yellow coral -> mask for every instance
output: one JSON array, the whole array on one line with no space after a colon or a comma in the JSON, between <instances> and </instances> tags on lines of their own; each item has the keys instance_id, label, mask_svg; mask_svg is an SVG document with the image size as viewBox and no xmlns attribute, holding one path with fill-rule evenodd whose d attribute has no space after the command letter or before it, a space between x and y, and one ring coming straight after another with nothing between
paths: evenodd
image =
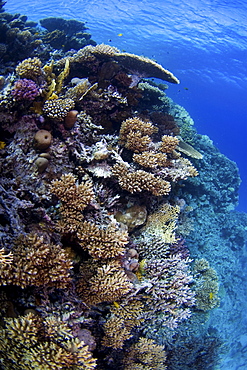
<instances>
[{"instance_id":1,"label":"yellow coral","mask_svg":"<svg viewBox=\"0 0 247 370\"><path fill-rule=\"evenodd\" d=\"M156 344L153 340L141 337L137 343L131 346L124 360L125 365L125 370L165 370L167 367L165 363L166 359L166 354L163 346Z\"/></svg>"},{"instance_id":2,"label":"yellow coral","mask_svg":"<svg viewBox=\"0 0 247 370\"><path fill-rule=\"evenodd\" d=\"M40 59L36 57L32 58L29 58L24 60L17 65L16 69L16 73L22 78L26 78L35 80L40 76L42 75L42 70L41 66L42 66Z\"/></svg>"},{"instance_id":3,"label":"yellow coral","mask_svg":"<svg viewBox=\"0 0 247 370\"><path fill-rule=\"evenodd\" d=\"M51 333L50 328L51 326L47 324L49 317L43 321L42 318L31 313L27 315L14 318L9 318L4 320L4 326L0 330L0 351L2 363L6 369L27 370L52 370L66 369L83 370L93 370L96 366L96 362L85 343L81 341L77 338L73 338L71 329L64 322L62 326L64 330L63 332L58 326L53 328ZM60 331L59 335L56 330Z\"/></svg>"},{"instance_id":4,"label":"yellow coral","mask_svg":"<svg viewBox=\"0 0 247 370\"><path fill-rule=\"evenodd\" d=\"M153 174L141 170L133 171L132 173L124 163L118 163L113 166L112 174L117 177L119 184L121 188L128 191L133 194L133 193L145 191L150 191L153 195L157 196L166 195L170 193L171 187L170 183L158 177Z\"/></svg>"},{"instance_id":5,"label":"yellow coral","mask_svg":"<svg viewBox=\"0 0 247 370\"><path fill-rule=\"evenodd\" d=\"M72 262L68 257L65 251L58 245L45 243L43 238L33 234L29 234L19 238L16 245L13 249L13 260L11 264L6 264L0 265L0 281L2 285L6 285L13 284L24 288L28 286L44 286L60 288L66 288L71 281L70 271L72 268Z\"/></svg>"},{"instance_id":6,"label":"yellow coral","mask_svg":"<svg viewBox=\"0 0 247 370\"><path fill-rule=\"evenodd\" d=\"M118 261L111 261L106 263L93 265L92 263L88 264L86 263L82 265L81 270L81 277L77 285L77 290L79 294L83 301L89 305L93 305L104 302L111 302L118 301L128 293L129 293L133 286L133 284L129 281L128 277Z\"/></svg>"},{"instance_id":7,"label":"yellow coral","mask_svg":"<svg viewBox=\"0 0 247 370\"><path fill-rule=\"evenodd\" d=\"M123 255L125 251L125 246L128 242L128 231L120 229L113 223L106 228L100 228L96 225L92 223L88 222L82 222L79 227L77 233L80 245L84 248L86 248L91 256L97 259L101 259L114 258Z\"/></svg>"}]
</instances>

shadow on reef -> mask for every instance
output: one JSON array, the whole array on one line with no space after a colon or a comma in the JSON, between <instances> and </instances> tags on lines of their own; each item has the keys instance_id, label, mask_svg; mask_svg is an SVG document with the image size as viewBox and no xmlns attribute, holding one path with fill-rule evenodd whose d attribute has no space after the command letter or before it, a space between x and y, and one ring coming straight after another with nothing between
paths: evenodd
<instances>
[{"instance_id":1,"label":"shadow on reef","mask_svg":"<svg viewBox=\"0 0 247 370\"><path fill-rule=\"evenodd\" d=\"M148 78L155 77L169 83L180 83L173 74L151 59L120 51L112 46L95 43L85 31L85 23L61 18L47 18L40 21L43 30L24 16L4 13L2 1L0 18L2 61L0 84L0 161L1 165L0 192L0 343L1 365L3 369L117 369L210 369L219 362L226 340L217 325L210 322L211 313L223 310L229 315L224 299L225 294L239 300L229 281L239 282L236 259L241 257L246 239L246 215L234 212L240 182L236 165L218 152L208 137L197 134L189 114L166 96L166 84L156 84Z\"/></svg>"}]
</instances>

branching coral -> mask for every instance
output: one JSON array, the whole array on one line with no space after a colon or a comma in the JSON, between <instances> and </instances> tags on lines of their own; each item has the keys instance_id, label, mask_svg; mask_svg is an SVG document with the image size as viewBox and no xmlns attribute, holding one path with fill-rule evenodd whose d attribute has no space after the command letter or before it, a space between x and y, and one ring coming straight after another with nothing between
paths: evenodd
<instances>
[{"instance_id":1,"label":"branching coral","mask_svg":"<svg viewBox=\"0 0 247 370\"><path fill-rule=\"evenodd\" d=\"M37 80L38 77L42 75L42 67L41 69L42 64L39 58L35 57L34 58L30 58L26 59L19 63L17 67L16 68L16 72L21 78L25 78L35 80L33 81Z\"/></svg>"},{"instance_id":2,"label":"branching coral","mask_svg":"<svg viewBox=\"0 0 247 370\"><path fill-rule=\"evenodd\" d=\"M77 186L76 179L74 175L70 173L61 176L60 180L54 180L50 188L50 192L57 196L62 203L61 212L61 219L58 225L60 229L64 232L71 232L75 231L78 227L83 218L82 212L87 206L94 198L93 186L90 180L86 180Z\"/></svg>"},{"instance_id":3,"label":"branching coral","mask_svg":"<svg viewBox=\"0 0 247 370\"><path fill-rule=\"evenodd\" d=\"M92 370L96 367L96 362L85 343L81 342L78 338L72 339L73 336L71 330L63 323L63 332L59 327L55 328L50 325L48 320L43 321L41 317L35 316L32 312L27 315L12 319L12 318L5 319L4 327L0 329L0 351L4 367L9 369L24 370L36 370L40 369L47 370L54 369L54 370L71 368L75 369ZM57 330L61 332L57 336Z\"/></svg>"},{"instance_id":4,"label":"branching coral","mask_svg":"<svg viewBox=\"0 0 247 370\"><path fill-rule=\"evenodd\" d=\"M174 150L175 150L177 146L179 143L179 139L176 137L175 137L168 135L164 135L162 138L162 142L160 144L159 150L162 152L166 153L170 153Z\"/></svg>"},{"instance_id":5,"label":"branching coral","mask_svg":"<svg viewBox=\"0 0 247 370\"><path fill-rule=\"evenodd\" d=\"M120 228L114 223L109 224L107 228L100 228L96 225L85 221L80 224L77 234L80 244L83 248L87 249L89 253L93 258L98 259L102 259L115 258L120 256L124 254L125 250L125 246L128 242L128 232Z\"/></svg>"},{"instance_id":6,"label":"branching coral","mask_svg":"<svg viewBox=\"0 0 247 370\"><path fill-rule=\"evenodd\" d=\"M104 330L105 334L103 338L102 344L108 347L117 348L122 348L124 344L125 340L129 339L133 336L132 329L139 327L143 320L143 303L137 300L133 299L128 299L120 303L114 302L110 310L111 312L110 317L104 325Z\"/></svg>"},{"instance_id":7,"label":"branching coral","mask_svg":"<svg viewBox=\"0 0 247 370\"><path fill-rule=\"evenodd\" d=\"M39 94L40 93L38 87L34 81L32 80L27 79L23 78L25 79L20 79L15 82L14 87L12 90L12 94L15 99L15 100L20 101L24 100L32 102Z\"/></svg>"},{"instance_id":8,"label":"branching coral","mask_svg":"<svg viewBox=\"0 0 247 370\"><path fill-rule=\"evenodd\" d=\"M13 260L13 256L12 252L10 252L6 254L4 248L1 248L0 251L0 265L3 264L11 264Z\"/></svg>"},{"instance_id":9,"label":"branching coral","mask_svg":"<svg viewBox=\"0 0 247 370\"><path fill-rule=\"evenodd\" d=\"M157 132L157 128L149 121L144 121L137 117L133 117L135 118L130 118L124 121L121 126L119 136L119 143L129 149L137 153L142 152L148 149L150 143L152 142L150 137L153 133Z\"/></svg>"},{"instance_id":10,"label":"branching coral","mask_svg":"<svg viewBox=\"0 0 247 370\"><path fill-rule=\"evenodd\" d=\"M58 245L44 242L43 237L31 234L19 238L16 245L13 249L13 260L11 264L0 265L1 285L7 285L12 284L24 288L28 286L43 286L61 288L65 288L70 284L71 280L70 272L72 268L72 262L69 258L64 250Z\"/></svg>"},{"instance_id":11,"label":"branching coral","mask_svg":"<svg viewBox=\"0 0 247 370\"><path fill-rule=\"evenodd\" d=\"M146 172L142 170L132 171L128 169L124 162L115 164L113 167L113 175L117 177L119 183L122 189L126 190L133 194L134 193L144 191L150 191L153 195L158 196L170 194L169 193L171 189L170 183L150 173Z\"/></svg>"},{"instance_id":12,"label":"branching coral","mask_svg":"<svg viewBox=\"0 0 247 370\"><path fill-rule=\"evenodd\" d=\"M167 155L164 153L158 153L146 151L143 152L139 154L134 154L133 157L133 161L136 162L142 166L148 168L154 169L158 167L163 167L167 165Z\"/></svg>"},{"instance_id":13,"label":"branching coral","mask_svg":"<svg viewBox=\"0 0 247 370\"><path fill-rule=\"evenodd\" d=\"M81 277L77 285L77 290L79 294L83 301L89 305L93 305L104 302L113 302L119 300L125 296L126 294L130 292L133 286L124 270L121 266L119 262L115 261L111 261L103 264L93 265L91 266L87 264L82 265L81 270Z\"/></svg>"},{"instance_id":14,"label":"branching coral","mask_svg":"<svg viewBox=\"0 0 247 370\"><path fill-rule=\"evenodd\" d=\"M166 354L164 350L163 346L156 344L153 340L141 337L138 342L130 347L130 349L126 355L124 360L125 366L125 370L164 370L167 368L166 363Z\"/></svg>"},{"instance_id":15,"label":"branching coral","mask_svg":"<svg viewBox=\"0 0 247 370\"><path fill-rule=\"evenodd\" d=\"M194 292L190 289L190 285L193 279L188 270L189 259L183 260L180 255L174 255L174 256L160 260L155 260L148 262L145 269L151 285L145 292L150 296L147 300L148 306L148 314L149 320L153 315L153 320L160 319L162 318L163 325L172 328L176 328L181 321L188 318L191 314L189 307L195 304Z\"/></svg>"}]
</instances>

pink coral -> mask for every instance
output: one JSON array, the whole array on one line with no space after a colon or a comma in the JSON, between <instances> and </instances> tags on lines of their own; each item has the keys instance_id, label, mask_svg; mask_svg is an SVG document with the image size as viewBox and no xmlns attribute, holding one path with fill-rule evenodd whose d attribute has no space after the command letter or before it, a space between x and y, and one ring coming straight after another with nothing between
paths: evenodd
<instances>
[{"instance_id":1,"label":"pink coral","mask_svg":"<svg viewBox=\"0 0 247 370\"><path fill-rule=\"evenodd\" d=\"M36 83L29 79L27 79L23 78L25 79L20 79L15 82L14 87L12 91L12 94L15 99L15 100L19 101L23 100L32 101L40 94L39 89Z\"/></svg>"}]
</instances>

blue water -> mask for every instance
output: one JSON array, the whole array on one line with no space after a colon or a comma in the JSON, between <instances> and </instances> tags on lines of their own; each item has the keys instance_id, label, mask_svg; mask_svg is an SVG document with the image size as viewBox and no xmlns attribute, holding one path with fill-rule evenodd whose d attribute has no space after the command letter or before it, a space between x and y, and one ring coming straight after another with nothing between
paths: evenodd
<instances>
[{"instance_id":1,"label":"blue water","mask_svg":"<svg viewBox=\"0 0 247 370\"><path fill-rule=\"evenodd\" d=\"M169 86L169 96L188 110L194 120L199 133L209 135L221 152L237 163L240 170L242 181L238 210L247 211L247 170L246 166L247 150L246 140L247 134L247 66L246 62L247 54L247 30L246 26L247 8L247 1L243 0L238 1L182 0L155 0L151 1L137 0L128 1L124 0L77 0L67 1L55 0L51 1L45 0L22 1L8 0L5 8L12 13L16 12L29 15L29 20L38 20L43 17L58 16L86 21L93 38L98 43L111 43L120 49L154 58L166 68L172 71L181 81L181 86Z\"/></svg>"},{"instance_id":2,"label":"blue water","mask_svg":"<svg viewBox=\"0 0 247 370\"><path fill-rule=\"evenodd\" d=\"M28 19L36 21L44 17L57 16L85 21L93 39L98 43L106 43L135 54L147 56L156 60L180 79L181 85L169 85L167 95L187 110L193 119L198 133L209 136L221 152L237 163L242 181L237 210L247 212L247 62L247 0L137 0L32 0L8 0L4 10L9 12L28 15ZM246 276L247 262L246 256L240 261L234 261L229 268L235 264L236 268L232 273L232 287L233 295L226 295L220 308L214 312L211 320L215 320L222 326L222 330L228 330L228 337L236 335L240 347L244 349L247 345L245 310L237 307L234 299L244 302L246 297L240 297L237 291L239 282ZM220 368L220 370L247 370L247 364L240 356L236 346ZM211 247L219 245L222 241L215 235L210 239ZM228 254L226 244L222 248L222 258ZM229 251L229 259L234 257L234 251ZM247 292L247 288L242 288L241 293ZM232 327L230 320L236 321ZM247 253L244 249L239 255ZM224 274L224 267L220 273Z\"/></svg>"}]
</instances>

